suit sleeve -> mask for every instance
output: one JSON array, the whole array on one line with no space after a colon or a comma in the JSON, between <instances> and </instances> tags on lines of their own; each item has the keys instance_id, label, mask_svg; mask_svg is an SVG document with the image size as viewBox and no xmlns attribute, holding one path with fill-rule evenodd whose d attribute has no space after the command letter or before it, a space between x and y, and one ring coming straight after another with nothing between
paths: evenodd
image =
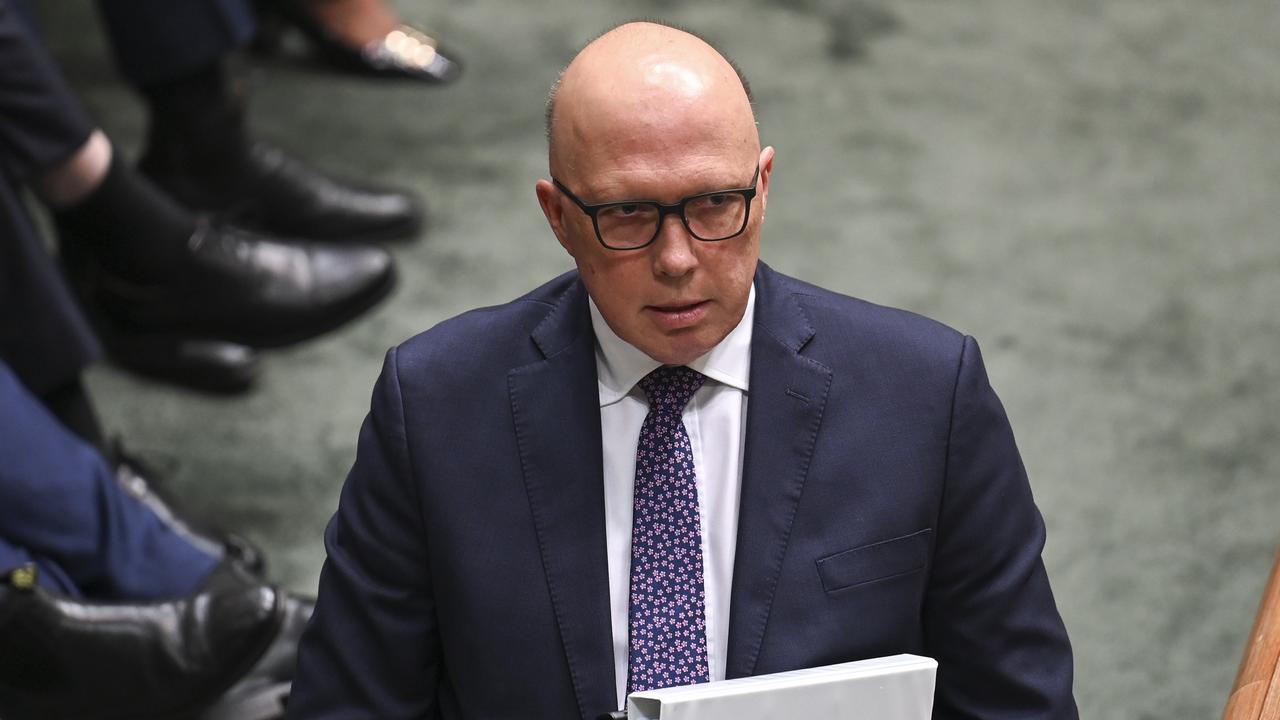
<instances>
[{"instance_id":1,"label":"suit sleeve","mask_svg":"<svg viewBox=\"0 0 1280 720\"><path fill-rule=\"evenodd\" d=\"M1065 720L1079 717L1072 694L1072 655L1065 629L1055 604L1041 556L1045 540L1045 526L1033 498L1005 411L989 383L976 342L965 337L954 391L946 472L932 573L924 607L926 643L939 664L933 717L939 720L961 719L1030 718Z\"/></svg>"},{"instance_id":2,"label":"suit sleeve","mask_svg":"<svg viewBox=\"0 0 1280 720\"><path fill-rule=\"evenodd\" d=\"M425 718L434 716L440 666L437 631L421 508L406 440L404 412L394 349L389 352L374 390L371 410L360 431L356 460L345 482L338 509L325 531L326 560L321 575L316 609L300 644L298 665L287 714L293 720Z\"/></svg>"}]
</instances>

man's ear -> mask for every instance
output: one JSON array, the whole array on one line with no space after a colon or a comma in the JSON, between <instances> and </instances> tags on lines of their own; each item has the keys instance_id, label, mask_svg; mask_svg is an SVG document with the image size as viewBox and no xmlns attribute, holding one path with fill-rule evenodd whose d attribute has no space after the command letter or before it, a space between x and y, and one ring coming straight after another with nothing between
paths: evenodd
<instances>
[{"instance_id":1,"label":"man's ear","mask_svg":"<svg viewBox=\"0 0 1280 720\"><path fill-rule=\"evenodd\" d=\"M761 219L763 220L767 206L769 188L774 159L776 153L772 146L767 146L762 151L759 158L760 174L758 181L758 190L757 194L761 201Z\"/></svg>"},{"instance_id":2,"label":"man's ear","mask_svg":"<svg viewBox=\"0 0 1280 720\"><path fill-rule=\"evenodd\" d=\"M539 179L534 187L539 203L550 226L558 241L568 254L573 255L573 251L569 245L561 193L549 180Z\"/></svg>"}]
</instances>

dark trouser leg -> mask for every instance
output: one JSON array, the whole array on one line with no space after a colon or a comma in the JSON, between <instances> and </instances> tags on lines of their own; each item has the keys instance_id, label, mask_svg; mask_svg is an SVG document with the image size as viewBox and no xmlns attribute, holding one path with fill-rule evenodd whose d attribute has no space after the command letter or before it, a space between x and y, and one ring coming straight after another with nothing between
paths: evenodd
<instances>
[{"instance_id":1,"label":"dark trouser leg","mask_svg":"<svg viewBox=\"0 0 1280 720\"><path fill-rule=\"evenodd\" d=\"M27 20L10 0L0 0L0 159L9 175L23 180L66 159L85 143L93 129L93 124L42 45Z\"/></svg>"},{"instance_id":2,"label":"dark trouser leg","mask_svg":"<svg viewBox=\"0 0 1280 720\"><path fill-rule=\"evenodd\" d=\"M243 103L224 71L225 62L230 53L247 42L254 32L253 12L247 0L100 0L99 5L121 73L148 98L149 114L148 153L206 150L197 160L203 163L230 162L224 157L245 152Z\"/></svg>"},{"instance_id":3,"label":"dark trouser leg","mask_svg":"<svg viewBox=\"0 0 1280 720\"><path fill-rule=\"evenodd\" d=\"M40 395L39 399L60 424L110 459L110 452L96 412L81 380L77 379Z\"/></svg>"},{"instance_id":4,"label":"dark trouser leg","mask_svg":"<svg viewBox=\"0 0 1280 720\"><path fill-rule=\"evenodd\" d=\"M201 586L221 558L200 549L176 533L145 506L124 491L99 453L60 426L4 365L0 364L0 456L7 460L0 464L0 537L9 545L58 565L69 580L87 596L108 599L151 600L187 595Z\"/></svg>"},{"instance_id":5,"label":"dark trouser leg","mask_svg":"<svg viewBox=\"0 0 1280 720\"><path fill-rule=\"evenodd\" d=\"M170 82L195 73L223 61L232 50L245 44L254 32L253 12L247 0L101 0L99 4L121 72L130 82L139 87Z\"/></svg>"},{"instance_id":6,"label":"dark trouser leg","mask_svg":"<svg viewBox=\"0 0 1280 720\"><path fill-rule=\"evenodd\" d=\"M226 58L251 37L254 29L252 13L246 0L100 0L99 6L106 23L119 68L144 97L148 108L148 131L140 168L190 209L224 212L222 198L243 190L249 147L243 91L226 70Z\"/></svg>"},{"instance_id":7,"label":"dark trouser leg","mask_svg":"<svg viewBox=\"0 0 1280 720\"><path fill-rule=\"evenodd\" d=\"M8 363L29 389L41 395L77 382L84 368L101 356L101 347L72 296L62 276L37 234L15 188L10 182L0 179L0 360Z\"/></svg>"},{"instance_id":8,"label":"dark trouser leg","mask_svg":"<svg viewBox=\"0 0 1280 720\"><path fill-rule=\"evenodd\" d=\"M17 12L13 0L0 0L0 162L15 179L25 182L53 170L85 144L94 127L32 27ZM70 207L60 208L59 226L70 224L81 229L73 234L78 245L91 245L120 272L150 278L162 275L176 265L184 243L194 230L194 221L186 212L117 160L95 190Z\"/></svg>"},{"instance_id":9,"label":"dark trouser leg","mask_svg":"<svg viewBox=\"0 0 1280 720\"><path fill-rule=\"evenodd\" d=\"M422 210L415 198L404 193L348 183L319 172L262 143L252 141L247 130L242 89L226 72L225 56L249 38L254 27L246 0L100 0L121 69L148 101L149 121L146 148L138 167L187 207L217 214L238 225L271 234L316 240L369 241L413 236L422 224Z\"/></svg>"}]
</instances>

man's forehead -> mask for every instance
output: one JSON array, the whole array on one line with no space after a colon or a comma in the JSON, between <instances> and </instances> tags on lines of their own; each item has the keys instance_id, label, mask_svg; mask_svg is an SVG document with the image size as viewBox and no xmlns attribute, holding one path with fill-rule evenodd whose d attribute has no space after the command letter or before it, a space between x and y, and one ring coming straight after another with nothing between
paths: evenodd
<instances>
[{"instance_id":1,"label":"man's forehead","mask_svg":"<svg viewBox=\"0 0 1280 720\"><path fill-rule=\"evenodd\" d=\"M709 128L713 134L755 138L754 118L744 82L730 62L702 39L678 29L649 23L630 23L605 34L582 50L563 74L553 95L548 117L553 173L581 160L568 156L595 152L600 143L621 144L684 141L688 135Z\"/></svg>"}]
</instances>

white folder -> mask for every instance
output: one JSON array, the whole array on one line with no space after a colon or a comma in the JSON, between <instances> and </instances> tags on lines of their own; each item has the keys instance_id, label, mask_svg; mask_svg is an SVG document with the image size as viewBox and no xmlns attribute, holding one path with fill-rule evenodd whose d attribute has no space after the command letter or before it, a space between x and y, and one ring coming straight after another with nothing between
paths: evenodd
<instances>
[{"instance_id":1,"label":"white folder","mask_svg":"<svg viewBox=\"0 0 1280 720\"><path fill-rule=\"evenodd\" d=\"M776 720L780 718L803 720L928 720L931 716L937 662L930 658L905 654L781 673L632 693L627 700L627 720Z\"/></svg>"}]
</instances>

